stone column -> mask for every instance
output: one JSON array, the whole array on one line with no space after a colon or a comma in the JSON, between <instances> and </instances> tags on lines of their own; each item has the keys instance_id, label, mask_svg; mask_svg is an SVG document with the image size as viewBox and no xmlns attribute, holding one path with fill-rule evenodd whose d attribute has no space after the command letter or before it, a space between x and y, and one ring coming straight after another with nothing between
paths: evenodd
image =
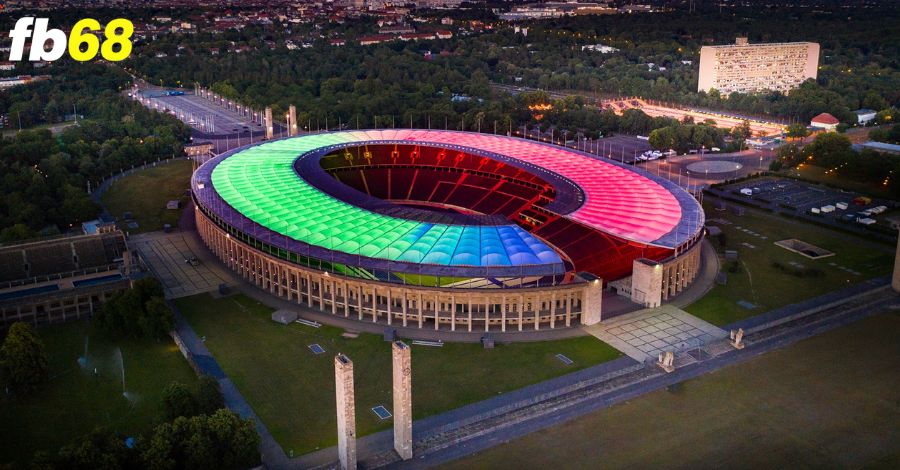
<instances>
[{"instance_id":1,"label":"stone column","mask_svg":"<svg viewBox=\"0 0 900 470\"><path fill-rule=\"evenodd\" d=\"M418 323L418 327L421 329L423 326L424 314L424 310L423 297L420 291L417 297L417 303Z\"/></svg>"},{"instance_id":2,"label":"stone column","mask_svg":"<svg viewBox=\"0 0 900 470\"><path fill-rule=\"evenodd\" d=\"M392 289L388 287L387 296L387 324L390 325L392 324Z\"/></svg>"},{"instance_id":3,"label":"stone column","mask_svg":"<svg viewBox=\"0 0 900 470\"><path fill-rule=\"evenodd\" d=\"M451 293L451 331L455 331L456 317L456 302L455 295Z\"/></svg>"},{"instance_id":4,"label":"stone column","mask_svg":"<svg viewBox=\"0 0 900 470\"><path fill-rule=\"evenodd\" d=\"M598 279L594 279L584 288L582 296L582 302L581 321L583 325L592 325L601 321L602 317L602 282Z\"/></svg>"},{"instance_id":5,"label":"stone column","mask_svg":"<svg viewBox=\"0 0 900 470\"><path fill-rule=\"evenodd\" d=\"M296 108L293 104L289 106L288 121L288 126L289 136L293 136L297 135L298 131L297 121L296 114Z\"/></svg>"},{"instance_id":6,"label":"stone column","mask_svg":"<svg viewBox=\"0 0 900 470\"><path fill-rule=\"evenodd\" d=\"M501 332L506 332L507 312L507 299L505 295L501 297Z\"/></svg>"},{"instance_id":7,"label":"stone column","mask_svg":"<svg viewBox=\"0 0 900 470\"><path fill-rule=\"evenodd\" d=\"M265 107L265 129L266 133L265 135L267 140L273 139L274 133L274 126L271 107Z\"/></svg>"},{"instance_id":8,"label":"stone column","mask_svg":"<svg viewBox=\"0 0 900 470\"><path fill-rule=\"evenodd\" d=\"M341 470L354 470L357 466L356 453L355 408L353 369L352 361L346 356L339 353L335 358L335 373L336 395L338 442L338 450Z\"/></svg>"},{"instance_id":9,"label":"stone column","mask_svg":"<svg viewBox=\"0 0 900 470\"><path fill-rule=\"evenodd\" d=\"M404 289L402 292L402 323L403 327L407 327L408 319L408 304L409 302L407 293Z\"/></svg>"},{"instance_id":10,"label":"stone column","mask_svg":"<svg viewBox=\"0 0 900 470\"><path fill-rule=\"evenodd\" d=\"M401 341L395 341L392 346L393 368L393 396L394 428L394 448L403 460L411 459L413 454L412 438L411 387L411 349Z\"/></svg>"}]
</instances>

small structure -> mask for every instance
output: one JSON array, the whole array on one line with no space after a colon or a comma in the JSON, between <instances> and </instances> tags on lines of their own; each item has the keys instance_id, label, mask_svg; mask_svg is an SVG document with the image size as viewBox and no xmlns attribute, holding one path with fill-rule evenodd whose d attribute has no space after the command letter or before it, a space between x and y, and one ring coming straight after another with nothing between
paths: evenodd
<instances>
[{"instance_id":1,"label":"small structure","mask_svg":"<svg viewBox=\"0 0 900 470\"><path fill-rule=\"evenodd\" d=\"M280 309L272 313L271 317L272 321L283 324L283 325L287 325L297 320L298 316L296 312L284 309Z\"/></svg>"},{"instance_id":2,"label":"small structure","mask_svg":"<svg viewBox=\"0 0 900 470\"><path fill-rule=\"evenodd\" d=\"M744 335L744 331L741 327L737 330L731 330L730 333L731 345L736 349L743 349L745 345L742 341Z\"/></svg>"},{"instance_id":3,"label":"small structure","mask_svg":"<svg viewBox=\"0 0 900 470\"><path fill-rule=\"evenodd\" d=\"M195 142L188 144L183 147L185 154L189 157L204 157L210 155L212 151L213 147L213 143L206 141L200 142Z\"/></svg>"},{"instance_id":4,"label":"small structure","mask_svg":"<svg viewBox=\"0 0 900 470\"><path fill-rule=\"evenodd\" d=\"M874 120L876 116L877 112L873 110L863 108L852 112L857 116L857 124L864 125Z\"/></svg>"},{"instance_id":5,"label":"small structure","mask_svg":"<svg viewBox=\"0 0 900 470\"><path fill-rule=\"evenodd\" d=\"M385 327L383 331L383 337L384 341L388 342L392 342L397 340L397 335L396 328L390 327Z\"/></svg>"},{"instance_id":6,"label":"small structure","mask_svg":"<svg viewBox=\"0 0 900 470\"><path fill-rule=\"evenodd\" d=\"M675 370L674 363L674 353L671 351L667 351L664 353L659 353L658 361L657 365L662 368L665 372L670 373Z\"/></svg>"},{"instance_id":7,"label":"small structure","mask_svg":"<svg viewBox=\"0 0 900 470\"><path fill-rule=\"evenodd\" d=\"M813 118L810 123L810 126L815 129L831 131L835 130L840 122L837 118L832 115L828 113L821 113Z\"/></svg>"},{"instance_id":8,"label":"small structure","mask_svg":"<svg viewBox=\"0 0 900 470\"><path fill-rule=\"evenodd\" d=\"M725 255L726 261L737 261L739 258L738 251L736 250L725 250Z\"/></svg>"},{"instance_id":9,"label":"small structure","mask_svg":"<svg viewBox=\"0 0 900 470\"><path fill-rule=\"evenodd\" d=\"M180 209L182 203L178 200L169 200L166 205L166 209L169 210L176 210Z\"/></svg>"}]
</instances>

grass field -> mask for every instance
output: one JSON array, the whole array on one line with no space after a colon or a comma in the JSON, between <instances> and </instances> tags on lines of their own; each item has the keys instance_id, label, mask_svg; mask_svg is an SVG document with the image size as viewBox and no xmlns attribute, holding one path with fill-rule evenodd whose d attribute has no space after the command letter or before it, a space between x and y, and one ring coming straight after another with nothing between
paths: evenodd
<instances>
[{"instance_id":1,"label":"grass field","mask_svg":"<svg viewBox=\"0 0 900 470\"><path fill-rule=\"evenodd\" d=\"M900 314L891 311L749 360L748 361L585 416L568 423L530 435L445 466L451 469L509 468L525 469L636 468L900 468L900 381L896 361L900 354Z\"/></svg>"},{"instance_id":2,"label":"grass field","mask_svg":"<svg viewBox=\"0 0 900 470\"><path fill-rule=\"evenodd\" d=\"M715 238L711 240L719 254L722 267L728 277L726 286L717 285L703 298L688 306L685 310L716 325L723 325L779 307L824 294L870 278L891 273L893 248L889 245L876 243L857 237L747 208L744 216L737 216L728 211L716 211L708 201L706 208L708 224L720 227L725 234L727 248L739 250L738 272L728 272L728 263L724 261L724 250ZM773 243L787 238L796 238L834 252L834 257L811 259L777 246ZM803 277L781 271L772 265L775 261L795 271L818 269L822 273L818 277L810 273ZM756 308L748 309L737 304L742 300L754 304ZM766 237L766 239L749 234L740 229L746 229ZM708 219L726 219L730 224L717 223ZM860 273L851 274L841 267ZM804 266L798 269L792 262Z\"/></svg>"},{"instance_id":3,"label":"grass field","mask_svg":"<svg viewBox=\"0 0 900 470\"><path fill-rule=\"evenodd\" d=\"M159 415L162 388L175 379L191 385L197 380L194 373L172 341L163 342L128 340L119 342L110 340L92 331L87 322L73 322L67 324L41 327L37 330L48 352L51 379L32 395L21 397L2 395L0 402L0 463L11 461L27 462L36 450L56 451L60 447L100 426L131 435L150 432ZM121 349L125 373L125 388L130 398L123 396L121 370L116 351L117 347ZM82 369L77 359L84 355L86 336L88 340L87 368ZM98 375L92 374L95 367Z\"/></svg>"},{"instance_id":4,"label":"grass field","mask_svg":"<svg viewBox=\"0 0 900 470\"><path fill-rule=\"evenodd\" d=\"M356 384L357 433L361 436L389 428L393 422L378 420L371 408L380 404L391 410L391 346L379 335L361 334L356 338L345 338L341 329L325 326L318 329L298 324L282 325L270 321L271 309L247 297L239 296L215 299L205 294L177 300L177 305L200 336L205 336L207 346L286 452L298 455L336 444L336 431L333 366L334 356L341 351L353 360ZM445 344L442 348L412 346L414 418L425 417L615 358L621 354L592 336L573 339L547 342L498 345L494 350L485 350L478 344ZM561 352L576 362L567 367L554 356ZM315 342L327 351L315 356L307 347Z\"/></svg>"},{"instance_id":5,"label":"grass field","mask_svg":"<svg viewBox=\"0 0 900 470\"><path fill-rule=\"evenodd\" d=\"M119 223L123 224L122 217L124 212L129 211L140 226L136 229L121 228L133 233L161 230L165 224L177 225L182 210L166 210L166 203L170 200L179 199L183 206L190 198L183 193L189 188L191 172L191 161L182 159L163 163L157 166L138 171L114 182L107 192L102 195L102 202L111 214L119 219Z\"/></svg>"}]
</instances>

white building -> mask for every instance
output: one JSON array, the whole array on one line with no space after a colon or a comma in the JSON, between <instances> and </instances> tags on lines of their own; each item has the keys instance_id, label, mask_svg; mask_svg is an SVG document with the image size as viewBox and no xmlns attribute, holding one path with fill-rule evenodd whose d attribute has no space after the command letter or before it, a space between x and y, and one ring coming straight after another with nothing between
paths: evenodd
<instances>
[{"instance_id":1,"label":"white building","mask_svg":"<svg viewBox=\"0 0 900 470\"><path fill-rule=\"evenodd\" d=\"M853 112L857 117L857 123L860 125L864 125L874 120L876 116L877 112L873 110L869 109L860 109Z\"/></svg>"},{"instance_id":2,"label":"white building","mask_svg":"<svg viewBox=\"0 0 900 470\"><path fill-rule=\"evenodd\" d=\"M815 129L819 129L829 131L835 130L840 123L840 121L832 115L828 113L822 113L811 119L810 126Z\"/></svg>"},{"instance_id":3,"label":"white building","mask_svg":"<svg viewBox=\"0 0 900 470\"><path fill-rule=\"evenodd\" d=\"M804 42L786 43L749 44L746 38L737 38L736 43L732 45L704 46L701 49L698 91L707 91L714 89L725 95L735 92L748 93L769 90L786 92L797 87L808 79L817 77L818 60L820 47L817 43Z\"/></svg>"}]
</instances>

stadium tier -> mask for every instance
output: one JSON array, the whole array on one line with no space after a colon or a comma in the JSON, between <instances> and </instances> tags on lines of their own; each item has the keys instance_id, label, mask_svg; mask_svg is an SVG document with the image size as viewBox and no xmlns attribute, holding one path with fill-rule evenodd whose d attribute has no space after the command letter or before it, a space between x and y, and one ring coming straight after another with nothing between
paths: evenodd
<instances>
[{"instance_id":1,"label":"stadium tier","mask_svg":"<svg viewBox=\"0 0 900 470\"><path fill-rule=\"evenodd\" d=\"M634 168L569 149L511 137L439 130L370 130L321 133L266 142L220 155L198 168L192 182L198 209L221 229L255 249L290 262L350 276L400 283L415 283L424 276L449 278L464 288L485 280L490 287L560 284L582 279L585 272L609 282L630 275L634 259L666 260L689 248L699 239L705 219L694 197L670 182Z\"/></svg>"}]
</instances>

